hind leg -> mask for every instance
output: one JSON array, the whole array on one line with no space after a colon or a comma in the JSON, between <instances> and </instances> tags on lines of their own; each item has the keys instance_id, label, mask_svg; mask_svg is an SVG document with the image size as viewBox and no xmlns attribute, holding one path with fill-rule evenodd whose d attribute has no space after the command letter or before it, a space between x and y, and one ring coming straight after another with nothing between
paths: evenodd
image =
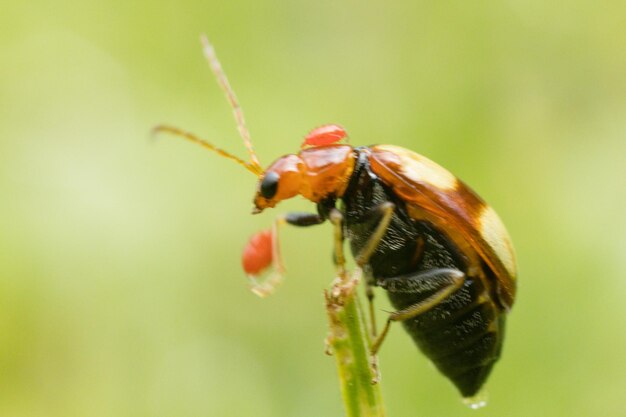
<instances>
[{"instance_id":1,"label":"hind leg","mask_svg":"<svg viewBox=\"0 0 626 417\"><path fill-rule=\"evenodd\" d=\"M383 330L373 343L371 348L372 354L376 354L385 338L393 321L404 321L418 316L436 306L456 291L462 286L465 279L465 274L459 270L446 268L425 271L410 275L386 279L378 284L389 292L404 293L421 293L427 291L432 288L433 283L439 281L438 287L432 295L425 299L404 309L391 313L388 318Z\"/></svg>"}]
</instances>

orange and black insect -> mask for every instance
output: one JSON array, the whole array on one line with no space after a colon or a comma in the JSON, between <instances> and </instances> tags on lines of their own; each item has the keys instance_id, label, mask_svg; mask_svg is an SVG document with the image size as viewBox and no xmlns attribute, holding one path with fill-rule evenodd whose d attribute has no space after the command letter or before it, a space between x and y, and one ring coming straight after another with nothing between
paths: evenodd
<instances>
[{"instance_id":1,"label":"orange and black insect","mask_svg":"<svg viewBox=\"0 0 626 417\"><path fill-rule=\"evenodd\" d=\"M338 125L326 125L313 130L306 138L299 153L281 156L267 168L262 168L254 152L240 107L210 44L203 36L204 51L210 65L233 108L241 135L250 155L248 162L216 147L192 134L170 126L158 126L155 131L173 133L200 144L244 166L259 178L254 199L254 214L273 207L283 200L300 195L316 204L317 213L290 213L279 217L273 229L254 236L243 257L244 267L251 279L253 291L265 296L277 285L284 272L278 251L277 226L283 222L297 226L310 226L324 223L332 211L341 214L343 235L350 243L352 253L367 278L368 297L372 297L371 286L384 288L397 311L392 314L373 348L377 350L392 321L401 321L419 348L458 389L464 397L472 397L479 391L501 353L506 315L514 303L516 288L516 262L513 248L507 232L496 212L466 185L438 164L414 152L392 145L357 147L337 143L347 137L345 130ZM257 275L272 263L274 268L268 279L259 282Z\"/></svg>"}]
</instances>

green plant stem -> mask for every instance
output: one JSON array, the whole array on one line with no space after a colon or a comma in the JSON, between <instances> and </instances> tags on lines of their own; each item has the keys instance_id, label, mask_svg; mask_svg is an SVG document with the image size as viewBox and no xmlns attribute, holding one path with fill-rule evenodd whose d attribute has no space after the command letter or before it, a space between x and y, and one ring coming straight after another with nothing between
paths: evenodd
<instances>
[{"instance_id":1,"label":"green plant stem","mask_svg":"<svg viewBox=\"0 0 626 417\"><path fill-rule=\"evenodd\" d=\"M368 330L358 298L356 288L360 278L360 269L348 276L345 272L335 281L330 291L326 292L326 303L330 326L330 332L327 342L336 360L341 390L347 417L384 417L385 413L381 393L375 359L370 353L371 342Z\"/></svg>"}]
</instances>

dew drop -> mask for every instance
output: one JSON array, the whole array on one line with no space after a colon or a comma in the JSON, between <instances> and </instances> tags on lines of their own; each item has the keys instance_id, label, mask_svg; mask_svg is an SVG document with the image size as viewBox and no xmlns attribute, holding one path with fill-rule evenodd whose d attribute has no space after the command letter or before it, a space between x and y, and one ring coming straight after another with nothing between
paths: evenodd
<instances>
[{"instance_id":1,"label":"dew drop","mask_svg":"<svg viewBox=\"0 0 626 417\"><path fill-rule=\"evenodd\" d=\"M465 405L474 410L479 409L487 405L488 400L488 396L487 391L481 391L475 395L471 397L466 397L462 400Z\"/></svg>"}]
</instances>

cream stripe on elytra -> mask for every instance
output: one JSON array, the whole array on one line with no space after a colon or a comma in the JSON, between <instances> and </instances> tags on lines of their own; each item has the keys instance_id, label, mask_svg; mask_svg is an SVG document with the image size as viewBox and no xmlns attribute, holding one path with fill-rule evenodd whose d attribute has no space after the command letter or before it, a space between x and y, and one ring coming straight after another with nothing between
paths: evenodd
<instances>
[{"instance_id":1,"label":"cream stripe on elytra","mask_svg":"<svg viewBox=\"0 0 626 417\"><path fill-rule=\"evenodd\" d=\"M416 153L408 151L404 148L392 145L378 145L377 149L391 152L396 155L401 157L403 164L399 169L402 175L417 183L425 183L442 190L448 190L455 189L457 185L457 180L455 176L439 165L427 158Z\"/></svg>"},{"instance_id":2,"label":"cream stripe on elytra","mask_svg":"<svg viewBox=\"0 0 626 417\"><path fill-rule=\"evenodd\" d=\"M496 256L500 259L510 276L514 278L516 274L516 264L511 241L509 236L501 220L495 211L489 206L485 206L480 216L480 232L483 238L493 250Z\"/></svg>"}]
</instances>

